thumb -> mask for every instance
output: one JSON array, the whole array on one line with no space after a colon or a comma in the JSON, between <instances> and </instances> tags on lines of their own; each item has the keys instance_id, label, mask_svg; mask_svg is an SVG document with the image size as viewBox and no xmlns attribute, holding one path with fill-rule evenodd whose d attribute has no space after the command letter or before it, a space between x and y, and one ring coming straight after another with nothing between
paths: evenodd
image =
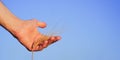
<instances>
[{"instance_id":1,"label":"thumb","mask_svg":"<svg viewBox=\"0 0 120 60\"><path fill-rule=\"evenodd\" d=\"M41 22L35 19L34 20L36 21L36 25L41 28L45 28L47 24L45 22Z\"/></svg>"},{"instance_id":2,"label":"thumb","mask_svg":"<svg viewBox=\"0 0 120 60\"><path fill-rule=\"evenodd\" d=\"M38 27L45 28L46 27L46 23L44 22L39 22L38 20L37 25Z\"/></svg>"}]
</instances>

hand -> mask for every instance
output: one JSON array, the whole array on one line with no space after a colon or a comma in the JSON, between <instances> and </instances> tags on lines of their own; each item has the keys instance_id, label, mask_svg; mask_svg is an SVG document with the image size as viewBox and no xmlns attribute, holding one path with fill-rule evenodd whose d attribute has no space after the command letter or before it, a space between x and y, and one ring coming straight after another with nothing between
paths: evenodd
<instances>
[{"instance_id":1,"label":"hand","mask_svg":"<svg viewBox=\"0 0 120 60\"><path fill-rule=\"evenodd\" d=\"M43 49L54 42L59 40L60 38L61 40L60 36L53 36L48 39L48 40L42 42L44 43L41 43L34 48L32 48L33 43L38 40L40 40L38 39L42 36L42 32L41 34L37 29L38 27L43 28L47 27L46 26L46 23L42 22L39 22L36 20L35 19L31 20L24 21L20 19L10 12L2 3L1 1L0 4L0 26L2 26L15 36L22 45L23 43L23 47L24 46L30 51L38 51Z\"/></svg>"},{"instance_id":2,"label":"hand","mask_svg":"<svg viewBox=\"0 0 120 60\"><path fill-rule=\"evenodd\" d=\"M49 45L52 44L52 43L57 41L61 39L61 37L59 36L54 36L50 37L47 41L45 41L37 46L37 47L32 49L32 46L35 41L39 40L40 36L41 38L42 33L39 32L37 28L40 27L41 28L45 28L46 27L46 23L42 22L38 22L38 21L34 19L32 20L24 20L26 21L20 20L22 21L18 26L14 26L14 30L13 28L14 32L13 30L12 33L18 40L18 41L30 51L39 51L45 48Z\"/></svg>"}]
</instances>

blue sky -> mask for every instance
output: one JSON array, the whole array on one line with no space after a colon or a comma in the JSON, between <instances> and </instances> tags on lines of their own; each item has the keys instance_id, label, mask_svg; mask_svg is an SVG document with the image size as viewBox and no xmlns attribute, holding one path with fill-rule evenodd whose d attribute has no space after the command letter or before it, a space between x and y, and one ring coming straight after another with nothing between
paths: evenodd
<instances>
[{"instance_id":1,"label":"blue sky","mask_svg":"<svg viewBox=\"0 0 120 60\"><path fill-rule=\"evenodd\" d=\"M40 21L45 21L48 25L49 26L45 29L39 29L39 30L44 32L44 30L50 31L48 30L53 27L54 27L53 31L61 31L63 30L62 34L59 34L62 36L62 40L50 46L42 51L38 52L35 53L35 59L33 60L120 60L120 1L118 0L3 0L4 3L8 8L13 13L20 18L25 20L35 18L39 20ZM31 53L24 48L11 34L4 29L5 28L0 27L0 34L1 32L0 39L0 60L31 60Z\"/></svg>"}]
</instances>

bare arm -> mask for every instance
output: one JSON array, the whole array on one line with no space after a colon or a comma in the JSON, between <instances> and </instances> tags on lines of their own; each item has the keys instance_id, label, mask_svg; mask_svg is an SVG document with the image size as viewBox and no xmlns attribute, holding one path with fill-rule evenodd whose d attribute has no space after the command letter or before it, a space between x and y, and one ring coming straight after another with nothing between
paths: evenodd
<instances>
[{"instance_id":1,"label":"bare arm","mask_svg":"<svg viewBox=\"0 0 120 60\"><path fill-rule=\"evenodd\" d=\"M3 26L7 28L5 29L9 29L11 30L14 29L10 27L15 25L13 23L17 22L15 23L19 24L17 23L21 22L19 18L18 18L9 11L2 3L1 1L0 3L0 25L4 25Z\"/></svg>"}]
</instances>

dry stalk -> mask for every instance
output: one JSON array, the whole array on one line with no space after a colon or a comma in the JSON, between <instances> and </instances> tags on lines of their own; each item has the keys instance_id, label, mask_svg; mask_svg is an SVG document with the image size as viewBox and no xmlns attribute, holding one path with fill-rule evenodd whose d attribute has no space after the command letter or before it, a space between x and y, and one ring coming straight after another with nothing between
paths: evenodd
<instances>
[{"instance_id":1,"label":"dry stalk","mask_svg":"<svg viewBox=\"0 0 120 60\"><path fill-rule=\"evenodd\" d=\"M59 34L62 32L55 32L57 33L53 32L49 32L45 34L42 34L40 38L36 41L33 43L32 48L33 49L40 45L41 44L45 42L43 41L50 40L48 39L52 36L56 36L54 35ZM34 51L32 51L32 60L34 60Z\"/></svg>"},{"instance_id":2,"label":"dry stalk","mask_svg":"<svg viewBox=\"0 0 120 60\"><path fill-rule=\"evenodd\" d=\"M32 48L33 50L35 48L44 42L44 41L49 40L49 39L52 35L51 33L49 36L48 32L47 34L42 34L40 38L36 41L33 43ZM32 51L32 60L34 60L34 51Z\"/></svg>"}]
</instances>

